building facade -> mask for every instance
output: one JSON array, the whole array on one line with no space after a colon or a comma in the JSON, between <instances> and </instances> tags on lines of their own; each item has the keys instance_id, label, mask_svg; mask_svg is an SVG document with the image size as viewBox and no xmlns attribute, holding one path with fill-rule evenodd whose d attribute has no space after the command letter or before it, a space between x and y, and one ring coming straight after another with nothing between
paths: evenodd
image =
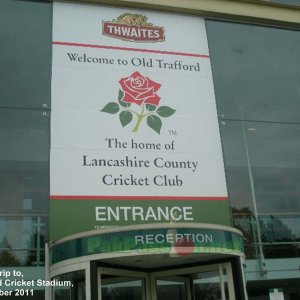
<instances>
[{"instance_id":1,"label":"building facade","mask_svg":"<svg viewBox=\"0 0 300 300\"><path fill-rule=\"evenodd\" d=\"M300 299L300 294L300 137L300 77L298 68L300 60L300 1L227 1L223 0L197 1L50 1L2 0L0 4L1 39L0 154L0 296L12 299L20 296L31 299L162 299L169 296L175 299Z\"/></svg>"}]
</instances>

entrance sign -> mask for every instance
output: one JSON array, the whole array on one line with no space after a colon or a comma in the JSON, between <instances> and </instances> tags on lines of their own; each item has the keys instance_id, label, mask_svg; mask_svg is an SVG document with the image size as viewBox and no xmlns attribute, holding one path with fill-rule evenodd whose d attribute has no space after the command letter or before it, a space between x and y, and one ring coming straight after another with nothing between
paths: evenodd
<instances>
[{"instance_id":1,"label":"entrance sign","mask_svg":"<svg viewBox=\"0 0 300 300\"><path fill-rule=\"evenodd\" d=\"M204 18L123 8L116 8L54 2L51 137L51 187L51 240L78 232L118 225L157 222L201 222L228 225L230 220L218 123L207 39ZM65 220L62 227L61 219Z\"/></svg>"}]
</instances>

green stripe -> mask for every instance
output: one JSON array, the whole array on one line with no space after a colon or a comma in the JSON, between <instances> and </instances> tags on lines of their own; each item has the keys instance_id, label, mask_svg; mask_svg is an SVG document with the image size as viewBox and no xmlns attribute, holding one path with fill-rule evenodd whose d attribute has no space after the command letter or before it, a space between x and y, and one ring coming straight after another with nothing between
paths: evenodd
<instances>
[{"instance_id":1,"label":"green stripe","mask_svg":"<svg viewBox=\"0 0 300 300\"><path fill-rule=\"evenodd\" d=\"M155 220L151 217L146 220L140 220L138 217L136 220L132 220L130 215L128 221L123 217L118 221L114 220L108 221L96 221L95 207L109 207L114 210L118 207L141 207L145 211L151 206L154 210L158 207L177 207L181 208L186 207L191 207L193 220L178 220L178 222L199 223L206 223L223 225L227 226L231 225L230 221L229 206L227 201L144 201L140 200L136 201L107 201L103 200L99 201L95 200L86 200L82 201L74 200L54 200L50 202L50 238L52 241L77 233L97 229L106 226L118 226L157 223L170 223L170 220Z\"/></svg>"}]
</instances>

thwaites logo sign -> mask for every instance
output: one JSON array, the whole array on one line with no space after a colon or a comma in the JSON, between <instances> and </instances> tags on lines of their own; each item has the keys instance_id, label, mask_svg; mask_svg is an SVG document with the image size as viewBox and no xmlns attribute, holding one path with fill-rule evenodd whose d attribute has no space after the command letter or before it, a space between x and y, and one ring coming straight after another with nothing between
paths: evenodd
<instances>
[{"instance_id":1,"label":"thwaites logo sign","mask_svg":"<svg viewBox=\"0 0 300 300\"><path fill-rule=\"evenodd\" d=\"M111 21L103 21L103 34L110 37L121 39L128 41L141 42L160 42L165 40L164 32L164 27L155 26L148 22L148 17L144 15L140 14L124 13L117 18Z\"/></svg>"},{"instance_id":2,"label":"thwaites logo sign","mask_svg":"<svg viewBox=\"0 0 300 300\"><path fill-rule=\"evenodd\" d=\"M54 3L53 34L51 143L50 165L51 169L51 239L82 231L107 227L141 223L166 222L196 222L229 224L229 217L223 161L205 25L203 18L139 10L64 3Z\"/></svg>"}]
</instances>

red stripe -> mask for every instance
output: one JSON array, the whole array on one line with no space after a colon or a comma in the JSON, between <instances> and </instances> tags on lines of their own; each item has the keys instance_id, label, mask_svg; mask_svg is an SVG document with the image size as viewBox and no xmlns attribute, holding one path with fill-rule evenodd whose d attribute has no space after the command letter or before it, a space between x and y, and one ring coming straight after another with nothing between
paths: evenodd
<instances>
[{"instance_id":1,"label":"red stripe","mask_svg":"<svg viewBox=\"0 0 300 300\"><path fill-rule=\"evenodd\" d=\"M180 196L109 196L111 195L104 196L100 196L80 195L51 195L50 198L52 200L126 200L124 201L131 200L156 200L160 201L165 200L189 201L221 201L228 200L227 196L222 197L220 196L207 197L203 196L196 197L192 197L186 196L188 197Z\"/></svg>"},{"instance_id":2,"label":"red stripe","mask_svg":"<svg viewBox=\"0 0 300 300\"><path fill-rule=\"evenodd\" d=\"M54 41L53 43L54 45L73 46L79 47L94 48L107 49L112 50L133 51L138 52L153 53L162 54L173 55L186 56L202 58L209 58L209 55L198 54L192 53L176 52L170 51L152 50L148 49L132 48L125 47L109 46L104 45L84 44L80 43L62 42Z\"/></svg>"}]
</instances>

